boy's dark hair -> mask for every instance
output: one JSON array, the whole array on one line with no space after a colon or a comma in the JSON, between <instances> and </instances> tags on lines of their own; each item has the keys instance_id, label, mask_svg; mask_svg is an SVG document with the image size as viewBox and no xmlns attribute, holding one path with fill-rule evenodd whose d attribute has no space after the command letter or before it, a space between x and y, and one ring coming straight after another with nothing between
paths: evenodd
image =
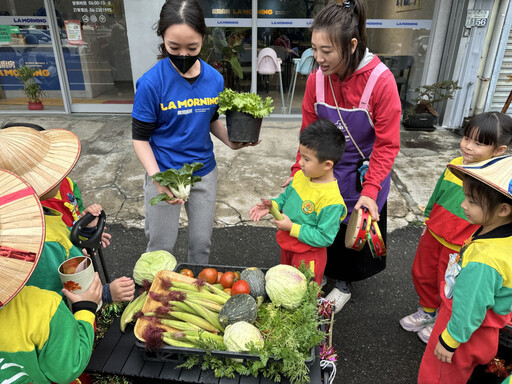
<instances>
[{"instance_id":1,"label":"boy's dark hair","mask_svg":"<svg viewBox=\"0 0 512 384\"><path fill-rule=\"evenodd\" d=\"M512 117L502 113L494 112L486 112L473 117L465 124L463 132L464 136L474 139L483 144L498 147L504 145L508 147L512 142Z\"/></svg>"},{"instance_id":2,"label":"boy's dark hair","mask_svg":"<svg viewBox=\"0 0 512 384\"><path fill-rule=\"evenodd\" d=\"M480 181L466 174L463 179L463 188L464 194L473 200L478 205L482 208L485 220L489 219L497 210L500 204L505 203L512 205L512 199L500 192Z\"/></svg>"},{"instance_id":3,"label":"boy's dark hair","mask_svg":"<svg viewBox=\"0 0 512 384\"><path fill-rule=\"evenodd\" d=\"M177 24L186 24L204 37L207 33L207 29L203 12L199 4L196 0L167 0L161 9L159 20L156 27L157 35L163 38L166 30L170 27ZM170 56L165 47L165 42L163 42L159 45L160 53L157 58L160 59Z\"/></svg>"},{"instance_id":4,"label":"boy's dark hair","mask_svg":"<svg viewBox=\"0 0 512 384\"><path fill-rule=\"evenodd\" d=\"M346 0L336 3L330 4L323 8L314 18L311 28L312 31L325 31L330 38L332 43L340 52L343 63L343 72L340 77L343 79L353 73L364 57L367 45L366 26L366 12L364 4L362 0ZM351 52L351 41L354 37L358 43L354 53Z\"/></svg>"},{"instance_id":5,"label":"boy's dark hair","mask_svg":"<svg viewBox=\"0 0 512 384\"><path fill-rule=\"evenodd\" d=\"M339 161L345 150L346 142L344 134L341 131L332 121L325 119L319 119L309 125L301 132L299 140L300 144L316 152L316 157L320 163L330 160L335 164Z\"/></svg>"}]
</instances>

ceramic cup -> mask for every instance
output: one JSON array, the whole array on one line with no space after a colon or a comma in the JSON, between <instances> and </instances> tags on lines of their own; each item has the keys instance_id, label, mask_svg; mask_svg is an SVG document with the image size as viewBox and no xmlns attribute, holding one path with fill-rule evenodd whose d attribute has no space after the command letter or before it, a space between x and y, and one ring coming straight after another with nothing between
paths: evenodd
<instances>
[{"instance_id":1,"label":"ceramic cup","mask_svg":"<svg viewBox=\"0 0 512 384\"><path fill-rule=\"evenodd\" d=\"M58 270L64 288L65 288L71 292L77 294L84 292L89 288L93 281L95 272L91 258L84 256L77 256L69 259L60 264ZM78 272L74 272L80 266L84 268ZM102 301L98 306L98 310L102 307Z\"/></svg>"}]
</instances>

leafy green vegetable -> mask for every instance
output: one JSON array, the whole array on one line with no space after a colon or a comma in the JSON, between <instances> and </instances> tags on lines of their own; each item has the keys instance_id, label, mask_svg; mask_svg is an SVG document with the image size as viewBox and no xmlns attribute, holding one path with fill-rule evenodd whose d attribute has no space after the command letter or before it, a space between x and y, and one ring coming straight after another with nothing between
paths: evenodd
<instances>
[{"instance_id":1,"label":"leafy green vegetable","mask_svg":"<svg viewBox=\"0 0 512 384\"><path fill-rule=\"evenodd\" d=\"M259 359L248 359L243 362L232 359L219 357L211 354L209 349L205 349L206 353L201 359L197 356L189 356L180 367L191 368L200 364L202 369L213 369L216 377L235 378L235 374L244 375L262 376L278 383L285 378L289 380L291 384L305 384L311 382L308 375L309 369L305 361L311 358L311 348L319 344L325 337L325 332L319 329L320 325L327 322L318 315L317 304L320 288L316 282L310 281L313 277L313 273L302 262L299 269L309 282L301 303L296 309L292 310L277 306L271 302L265 302L258 308L258 317L254 325L260 330L264 340L263 347L252 345L249 351L252 354L259 355Z\"/></svg>"},{"instance_id":2,"label":"leafy green vegetable","mask_svg":"<svg viewBox=\"0 0 512 384\"><path fill-rule=\"evenodd\" d=\"M201 181L201 177L192 173L202 168L204 164L197 162L189 164L185 163L182 168L178 169L171 168L163 172L158 172L151 176L153 180L159 183L160 185L169 187L174 196L178 199L187 200L190 193L190 188L197 182ZM162 193L150 199L150 205L155 205L162 201L169 200L169 195Z\"/></svg>"},{"instance_id":3,"label":"leafy green vegetable","mask_svg":"<svg viewBox=\"0 0 512 384\"><path fill-rule=\"evenodd\" d=\"M164 250L155 251L143 253L135 264L133 272L133 277L136 284L141 285L144 280L147 280L152 283L156 274L159 270L168 270L173 271L177 264L177 261L172 254Z\"/></svg>"},{"instance_id":4,"label":"leafy green vegetable","mask_svg":"<svg viewBox=\"0 0 512 384\"><path fill-rule=\"evenodd\" d=\"M258 348L263 347L264 343L263 338L259 330L253 325L244 321L238 321L226 327L224 334L224 343L226 346L228 351L243 352L249 350L251 343Z\"/></svg>"},{"instance_id":5,"label":"leafy green vegetable","mask_svg":"<svg viewBox=\"0 0 512 384\"><path fill-rule=\"evenodd\" d=\"M304 275L296 268L290 265L285 265L281 264L273 267L268 270L265 276L265 286L266 292L270 299L275 305L290 309L294 309L298 307L303 300L303 297L307 289L308 281Z\"/></svg>"},{"instance_id":6,"label":"leafy green vegetable","mask_svg":"<svg viewBox=\"0 0 512 384\"><path fill-rule=\"evenodd\" d=\"M219 114L224 114L229 110L243 112L251 115L255 118L263 118L263 117L271 114L274 108L272 107L273 99L270 97L266 97L265 101L258 95L254 93L240 92L242 93L236 92L226 87L218 96Z\"/></svg>"}]
</instances>

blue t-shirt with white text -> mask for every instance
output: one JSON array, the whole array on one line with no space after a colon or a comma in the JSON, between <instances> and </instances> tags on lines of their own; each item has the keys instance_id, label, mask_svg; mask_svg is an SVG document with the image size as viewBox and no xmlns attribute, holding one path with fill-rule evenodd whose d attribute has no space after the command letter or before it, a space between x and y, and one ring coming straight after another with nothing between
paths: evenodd
<instances>
[{"instance_id":1,"label":"blue t-shirt with white text","mask_svg":"<svg viewBox=\"0 0 512 384\"><path fill-rule=\"evenodd\" d=\"M218 94L224 89L224 82L220 73L201 59L201 73L192 85L176 71L169 59L165 58L158 62L137 81L132 117L141 121L156 124L149 141L161 172L171 168L179 169L186 163L199 162L205 164L196 174L200 176L204 176L213 170L216 165L210 133L210 122L218 107Z\"/></svg>"}]
</instances>

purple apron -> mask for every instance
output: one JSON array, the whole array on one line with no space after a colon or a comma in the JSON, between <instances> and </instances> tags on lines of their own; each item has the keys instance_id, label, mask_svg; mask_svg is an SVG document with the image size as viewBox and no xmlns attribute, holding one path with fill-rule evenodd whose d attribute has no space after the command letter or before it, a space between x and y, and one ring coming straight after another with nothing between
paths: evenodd
<instances>
[{"instance_id":1,"label":"purple apron","mask_svg":"<svg viewBox=\"0 0 512 384\"><path fill-rule=\"evenodd\" d=\"M346 148L341 160L334 166L334 175L338 182L339 189L347 207L348 213L343 223L347 224L351 213L360 196L360 192L356 191L357 163L362 158L353 142L350 138L339 118L338 112L336 106L332 106L325 103L325 92L331 92L330 87L324 89L324 77L321 70L318 70L316 74L316 97L317 101L315 104L316 113L319 118L328 119L335 123L345 135L346 141ZM382 62L373 71L367 83L360 102L359 108L349 109L340 108L340 113L352 136L365 157L370 157L375 139L375 133L373 124L368 111L368 102L377 79L387 68ZM377 202L379 213L386 202L390 187L390 174L388 174L381 184L382 190L378 193Z\"/></svg>"},{"instance_id":2,"label":"purple apron","mask_svg":"<svg viewBox=\"0 0 512 384\"><path fill-rule=\"evenodd\" d=\"M336 106L328 105L325 101L325 92L332 92L330 88L324 89L324 77L320 69L316 74L316 98L315 109L318 117L331 120L340 128L345 135L346 141L346 148L342 157L334 168L334 175L337 180L340 192L346 204L348 213L333 244L328 249L328 258L325 270L325 275L338 280L349 281L358 281L371 276L383 270L386 264L386 256L374 259L367 243L361 251L347 249L344 244L344 240L348 221L351 213L360 196L360 192L356 191L357 166L358 160L363 159L340 120ZM374 126L368 111L368 105L371 94L378 78L388 68L381 62L372 72L365 87L358 108L348 109L340 108L340 113L358 147L366 158L370 157L375 139ZM385 241L387 225L387 214L385 206L390 187L390 173L381 184L382 189L379 193L376 201L380 215L379 226Z\"/></svg>"}]
</instances>

